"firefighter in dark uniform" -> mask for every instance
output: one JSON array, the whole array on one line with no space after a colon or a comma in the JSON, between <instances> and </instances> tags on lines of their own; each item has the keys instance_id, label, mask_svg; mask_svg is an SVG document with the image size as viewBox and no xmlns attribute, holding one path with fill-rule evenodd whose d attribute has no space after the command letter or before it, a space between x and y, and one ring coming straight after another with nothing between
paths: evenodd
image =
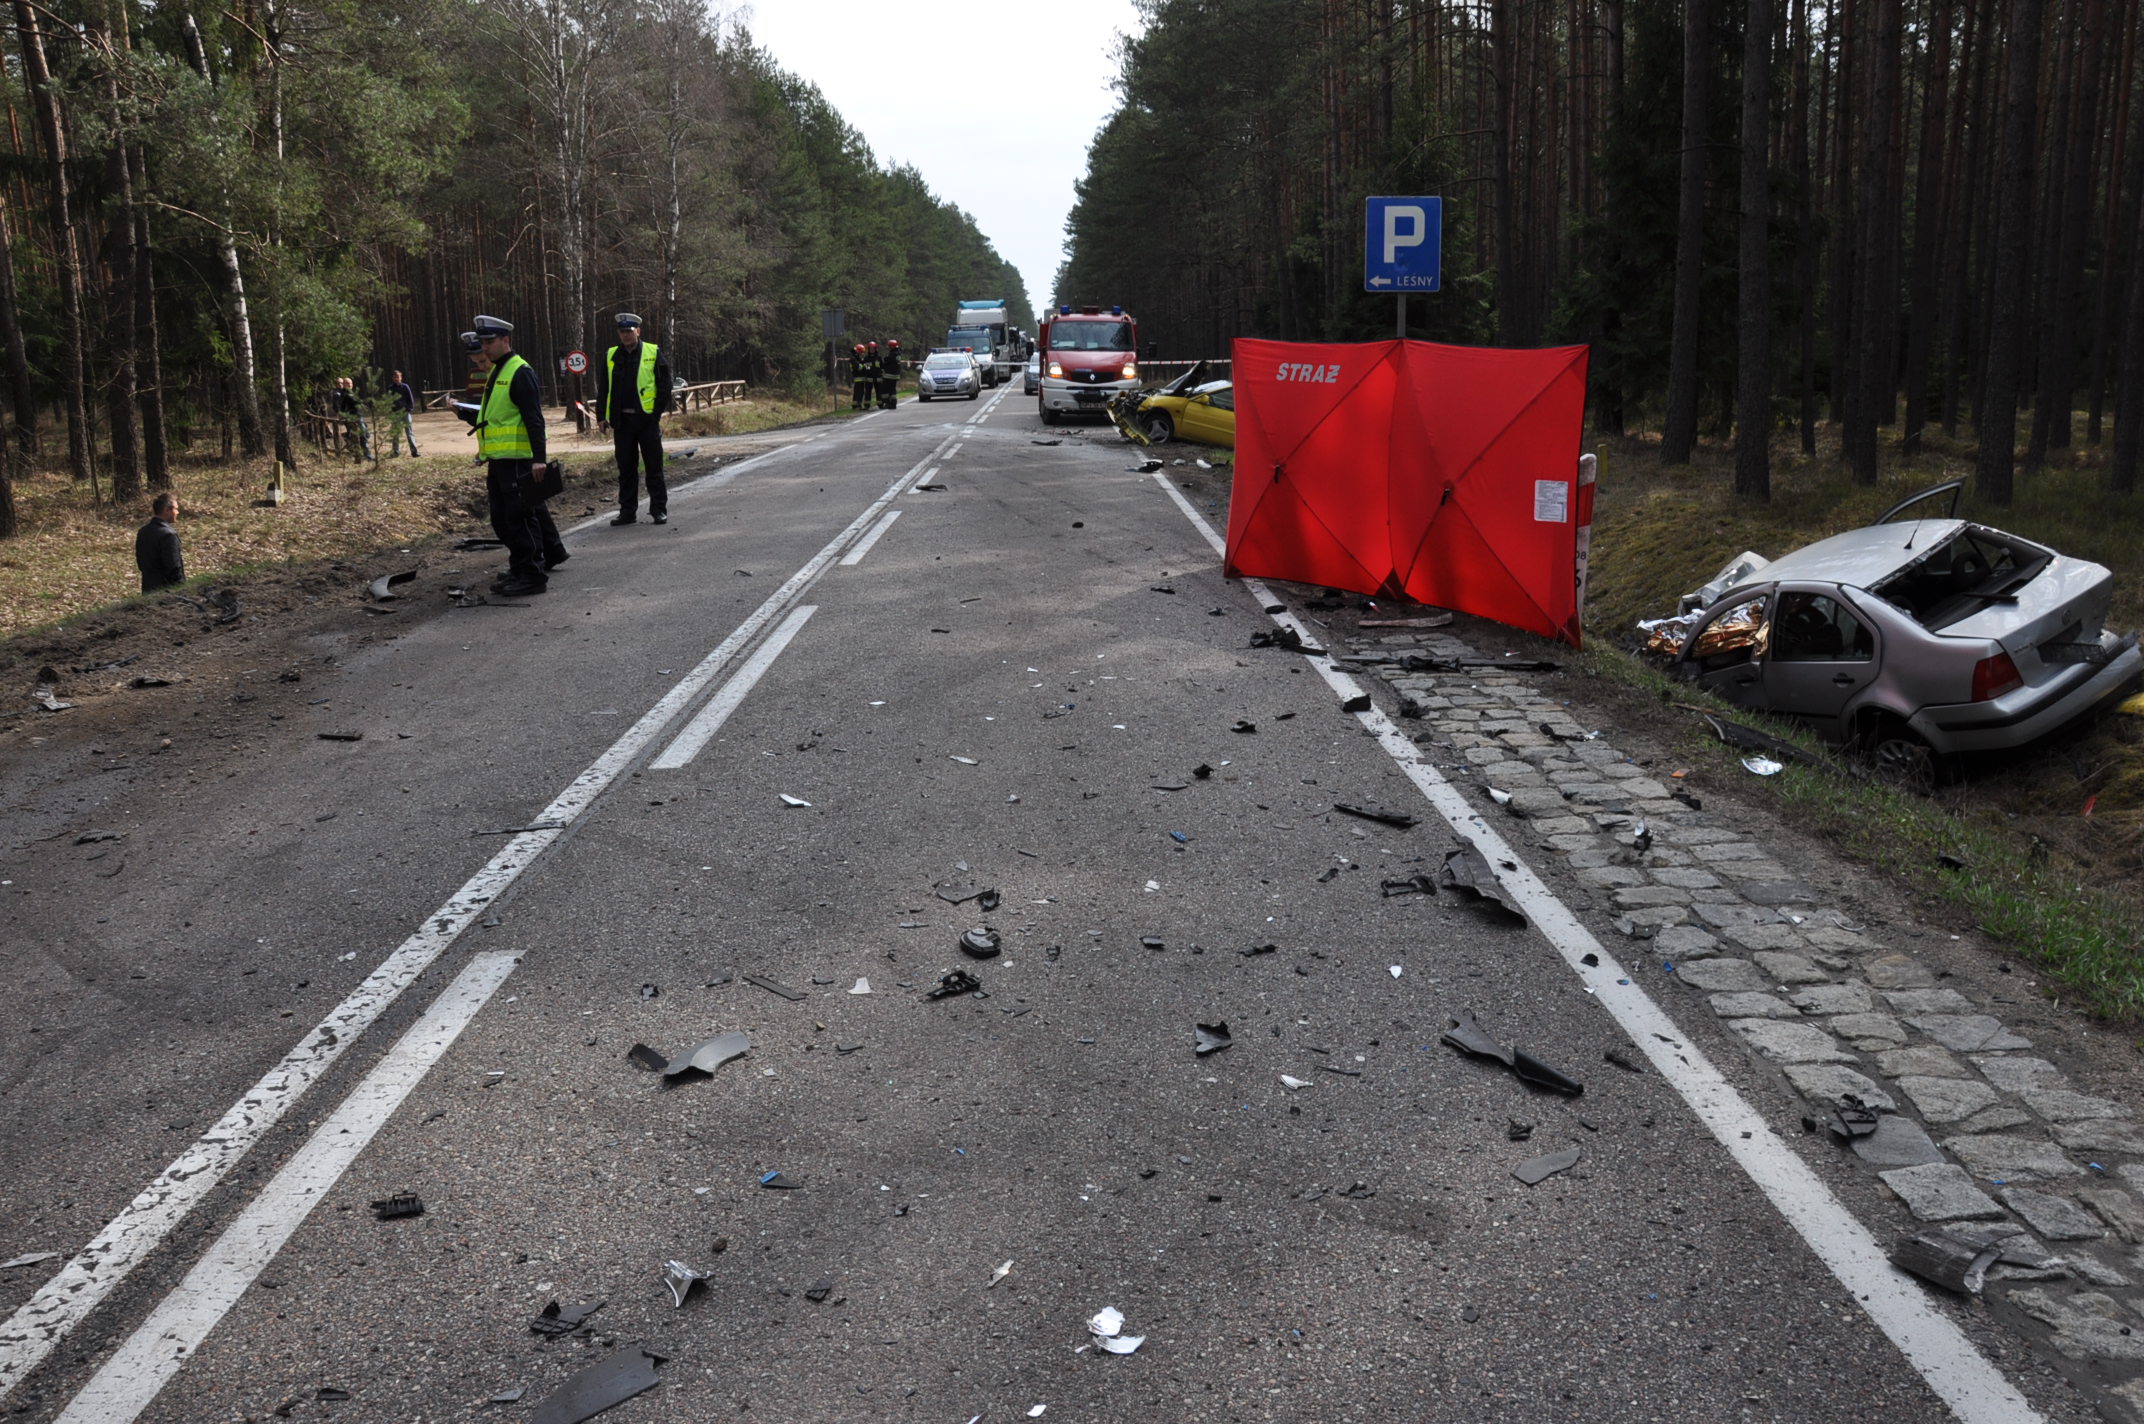
<instances>
[{"instance_id":1,"label":"firefighter in dark uniform","mask_svg":"<svg viewBox=\"0 0 2144 1424\"><path fill-rule=\"evenodd\" d=\"M492 527L509 553L507 577L492 585L493 592L515 598L543 593L547 589L545 511L534 486L547 464L540 386L534 370L511 349L513 325L494 317L480 315L472 323L483 353L490 358L493 367L476 421L480 457L487 461L487 494Z\"/></svg>"},{"instance_id":2,"label":"firefighter in dark uniform","mask_svg":"<svg viewBox=\"0 0 2144 1424\"><path fill-rule=\"evenodd\" d=\"M876 375L876 357L867 355L865 345L857 344L852 351L852 410L862 410L867 408L872 398Z\"/></svg>"},{"instance_id":3,"label":"firefighter in dark uniform","mask_svg":"<svg viewBox=\"0 0 2144 1424\"><path fill-rule=\"evenodd\" d=\"M881 409L893 409L897 403L897 388L901 365L898 339L889 339L886 349L882 355L877 378L878 401Z\"/></svg>"},{"instance_id":4,"label":"firefighter in dark uniform","mask_svg":"<svg viewBox=\"0 0 2144 1424\"><path fill-rule=\"evenodd\" d=\"M610 521L613 526L637 523L641 465L645 464L649 514L654 525L667 524L667 486L664 478L660 418L672 408L672 376L667 361L657 346L640 340L641 317L623 311L615 317L620 342L606 353L605 379L598 397L598 427L612 430L618 471L619 514Z\"/></svg>"}]
</instances>

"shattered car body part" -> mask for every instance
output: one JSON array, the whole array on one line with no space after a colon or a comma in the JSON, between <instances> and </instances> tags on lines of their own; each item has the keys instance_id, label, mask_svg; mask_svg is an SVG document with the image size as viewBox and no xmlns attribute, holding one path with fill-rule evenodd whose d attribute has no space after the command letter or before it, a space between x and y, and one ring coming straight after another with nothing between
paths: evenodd
<instances>
[{"instance_id":1,"label":"shattered car body part","mask_svg":"<svg viewBox=\"0 0 2144 1424\"><path fill-rule=\"evenodd\" d=\"M941 977L937 986L923 996L926 1001L932 1001L969 994L982 995L983 985L966 971L956 969Z\"/></svg>"},{"instance_id":2,"label":"shattered car body part","mask_svg":"<svg viewBox=\"0 0 2144 1424\"><path fill-rule=\"evenodd\" d=\"M805 992L796 990L771 979L755 974L743 975L744 981L791 1001L799 1001L807 997Z\"/></svg>"},{"instance_id":3,"label":"shattered car body part","mask_svg":"<svg viewBox=\"0 0 2144 1424\"><path fill-rule=\"evenodd\" d=\"M1370 710L1373 705L1373 700L1369 694L1364 693L1345 699L1341 705L1341 710L1346 713L1357 713Z\"/></svg>"},{"instance_id":4,"label":"shattered car body part","mask_svg":"<svg viewBox=\"0 0 2144 1424\"><path fill-rule=\"evenodd\" d=\"M1923 1233L1908 1239L1893 1250L1890 1259L1894 1266L1957 1294L1980 1295L1988 1269L2005 1253L2001 1241L1979 1244L1944 1229Z\"/></svg>"},{"instance_id":5,"label":"shattered car body part","mask_svg":"<svg viewBox=\"0 0 2144 1424\"><path fill-rule=\"evenodd\" d=\"M1762 755L1753 755L1741 759L1745 769L1756 775L1768 777L1776 775L1786 769L1782 763Z\"/></svg>"},{"instance_id":6,"label":"shattered car body part","mask_svg":"<svg viewBox=\"0 0 2144 1424\"><path fill-rule=\"evenodd\" d=\"M1277 648L1287 651L1299 652L1314 656L1323 656L1325 650L1305 644L1301 635L1292 628L1283 626L1275 629L1257 631L1252 634L1248 646L1252 648Z\"/></svg>"},{"instance_id":7,"label":"shattered car body part","mask_svg":"<svg viewBox=\"0 0 2144 1424\"><path fill-rule=\"evenodd\" d=\"M1283 1086L1291 1091L1295 1091L1312 1086L1309 1081L1296 1078L1284 1073L1278 1075L1278 1079Z\"/></svg>"},{"instance_id":8,"label":"shattered car body part","mask_svg":"<svg viewBox=\"0 0 2144 1424\"><path fill-rule=\"evenodd\" d=\"M530 1418L532 1424L579 1424L659 1384L655 1368L666 1358L633 1344L574 1374L537 1406Z\"/></svg>"},{"instance_id":9,"label":"shattered car body part","mask_svg":"<svg viewBox=\"0 0 2144 1424\"><path fill-rule=\"evenodd\" d=\"M1196 1043L1195 1054L1202 1057L1228 1048L1234 1043L1226 1020L1211 1024L1194 1024Z\"/></svg>"},{"instance_id":10,"label":"shattered car body part","mask_svg":"<svg viewBox=\"0 0 2144 1424\"><path fill-rule=\"evenodd\" d=\"M1409 829L1418 824L1418 818L1408 814L1361 807L1345 803L1334 803L1333 809L1338 812L1398 829Z\"/></svg>"},{"instance_id":11,"label":"shattered car body part","mask_svg":"<svg viewBox=\"0 0 2144 1424\"><path fill-rule=\"evenodd\" d=\"M400 596L391 591L395 587L414 580L417 575L417 569L410 569L405 571L383 575L371 581L368 587L369 596L376 601L392 601Z\"/></svg>"},{"instance_id":12,"label":"shattered car body part","mask_svg":"<svg viewBox=\"0 0 2144 1424\"><path fill-rule=\"evenodd\" d=\"M1837 1108L1805 1119L1805 1126L1822 1126L1838 1142L1846 1144L1857 1138L1873 1135L1881 1124L1878 1114L1866 1105L1858 1094L1842 1094Z\"/></svg>"},{"instance_id":13,"label":"shattered car body part","mask_svg":"<svg viewBox=\"0 0 2144 1424\"><path fill-rule=\"evenodd\" d=\"M763 1174L758 1180L758 1184L762 1189L783 1190L793 1190L800 1187L801 1183L787 1177L777 1169Z\"/></svg>"},{"instance_id":14,"label":"shattered car body part","mask_svg":"<svg viewBox=\"0 0 2144 1424\"><path fill-rule=\"evenodd\" d=\"M1390 898L1416 894L1431 895L1437 894L1437 886L1429 874L1417 874L1403 879L1383 879L1380 883L1381 897Z\"/></svg>"},{"instance_id":15,"label":"shattered car body part","mask_svg":"<svg viewBox=\"0 0 2144 1424\"><path fill-rule=\"evenodd\" d=\"M1012 1260L1007 1260L995 1269L986 1285L986 1289L992 1289L1010 1274L1014 1264Z\"/></svg>"},{"instance_id":16,"label":"shattered car body part","mask_svg":"<svg viewBox=\"0 0 2144 1424\"><path fill-rule=\"evenodd\" d=\"M807 800L785 793L780 793L780 800L785 806L793 808L811 808L813 804Z\"/></svg>"},{"instance_id":17,"label":"shattered car body part","mask_svg":"<svg viewBox=\"0 0 2144 1424\"><path fill-rule=\"evenodd\" d=\"M666 1080L675 1080L690 1071L710 1075L725 1063L748 1052L752 1046L749 1035L738 1031L729 1031L705 1040L680 1057L670 1060L662 1071Z\"/></svg>"},{"instance_id":18,"label":"shattered car body part","mask_svg":"<svg viewBox=\"0 0 2144 1424\"><path fill-rule=\"evenodd\" d=\"M372 1201L369 1206L377 1219L383 1221L419 1216L425 1214L425 1206L421 1199L414 1194L403 1193Z\"/></svg>"},{"instance_id":19,"label":"shattered car body part","mask_svg":"<svg viewBox=\"0 0 2144 1424\"><path fill-rule=\"evenodd\" d=\"M957 944L961 952L972 958L987 959L996 957L1000 952L1000 937L995 931L985 927L977 927L964 932Z\"/></svg>"},{"instance_id":20,"label":"shattered car body part","mask_svg":"<svg viewBox=\"0 0 2144 1424\"><path fill-rule=\"evenodd\" d=\"M1513 1169L1512 1176L1528 1186L1536 1185L1551 1176L1570 1170L1581 1158L1581 1149L1574 1146L1561 1151L1532 1158Z\"/></svg>"},{"instance_id":21,"label":"shattered car body part","mask_svg":"<svg viewBox=\"0 0 2144 1424\"><path fill-rule=\"evenodd\" d=\"M851 995L870 995L873 991L867 977L859 977L854 984L847 992Z\"/></svg>"},{"instance_id":22,"label":"shattered car body part","mask_svg":"<svg viewBox=\"0 0 2144 1424\"><path fill-rule=\"evenodd\" d=\"M536 1316L530 1320L529 1327L532 1333L549 1337L562 1337L580 1329L588 1319L601 1310L607 1302L601 1301L564 1308L554 1299Z\"/></svg>"},{"instance_id":23,"label":"shattered car body part","mask_svg":"<svg viewBox=\"0 0 2144 1424\"><path fill-rule=\"evenodd\" d=\"M32 695L34 700L47 711L55 712L67 710L76 707L76 703L59 698L53 688L47 684L40 683L33 690Z\"/></svg>"},{"instance_id":24,"label":"shattered car body part","mask_svg":"<svg viewBox=\"0 0 2144 1424\"><path fill-rule=\"evenodd\" d=\"M1145 1336L1123 1335L1124 1317L1114 1306L1106 1306L1087 1321L1087 1327L1097 1346L1106 1352L1119 1355L1134 1353L1144 1342Z\"/></svg>"},{"instance_id":25,"label":"shattered car body part","mask_svg":"<svg viewBox=\"0 0 2144 1424\"><path fill-rule=\"evenodd\" d=\"M675 1308L682 1308L694 1287L708 1279L708 1273L694 1268L681 1261L673 1259L666 1262L662 1280L672 1294Z\"/></svg>"},{"instance_id":26,"label":"shattered car body part","mask_svg":"<svg viewBox=\"0 0 2144 1424\"><path fill-rule=\"evenodd\" d=\"M1441 1041L1472 1056L1493 1060L1503 1065L1523 1081L1568 1096L1583 1095L1583 1085L1515 1047L1498 1043L1481 1027L1471 1011L1463 1011L1441 1037Z\"/></svg>"},{"instance_id":27,"label":"shattered car body part","mask_svg":"<svg viewBox=\"0 0 2144 1424\"><path fill-rule=\"evenodd\" d=\"M820 1277L803 1291L804 1298L814 1303L824 1303L834 1290L834 1280L830 1277Z\"/></svg>"},{"instance_id":28,"label":"shattered car body part","mask_svg":"<svg viewBox=\"0 0 2144 1424\"><path fill-rule=\"evenodd\" d=\"M1480 903L1493 905L1520 924L1527 923L1526 916L1510 898L1489 864L1479 851L1470 846L1455 849L1447 853L1444 870L1448 883L1456 889L1468 892Z\"/></svg>"},{"instance_id":29,"label":"shattered car body part","mask_svg":"<svg viewBox=\"0 0 2144 1424\"><path fill-rule=\"evenodd\" d=\"M58 1258L59 1253L52 1251L26 1253L4 1262L0 1262L0 1271L15 1269L35 1265Z\"/></svg>"},{"instance_id":30,"label":"shattered car body part","mask_svg":"<svg viewBox=\"0 0 2144 1424\"><path fill-rule=\"evenodd\" d=\"M666 1072L668 1065L668 1057L645 1043L635 1043L627 1054L628 1061L645 1070L658 1073Z\"/></svg>"}]
</instances>

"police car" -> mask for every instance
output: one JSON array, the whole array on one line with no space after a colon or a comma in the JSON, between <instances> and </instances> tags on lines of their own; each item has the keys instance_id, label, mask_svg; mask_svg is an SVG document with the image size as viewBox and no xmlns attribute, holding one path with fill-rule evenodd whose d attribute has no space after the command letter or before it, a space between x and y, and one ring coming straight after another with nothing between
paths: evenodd
<instances>
[{"instance_id":1,"label":"police car","mask_svg":"<svg viewBox=\"0 0 2144 1424\"><path fill-rule=\"evenodd\" d=\"M919 400L927 402L935 397L978 399L983 382L982 374L972 351L936 348L929 353L917 370Z\"/></svg>"}]
</instances>

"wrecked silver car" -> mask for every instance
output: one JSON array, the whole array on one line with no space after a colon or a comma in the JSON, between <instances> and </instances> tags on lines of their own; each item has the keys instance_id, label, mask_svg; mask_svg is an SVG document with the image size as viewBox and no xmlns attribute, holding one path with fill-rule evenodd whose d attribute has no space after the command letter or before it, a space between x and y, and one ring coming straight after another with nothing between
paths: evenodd
<instances>
[{"instance_id":1,"label":"wrecked silver car","mask_svg":"<svg viewBox=\"0 0 2144 1424\"><path fill-rule=\"evenodd\" d=\"M1911 496L1869 526L1819 541L1774 561L1744 552L1684 600L1677 616L1640 623L1650 651L1669 656L1672 671L1737 705L1804 719L1827 738L1857 749L1885 774L1909 780L1926 774L1939 756L2021 747L2091 713L2144 680L2137 635L2106 630L2113 578L2109 569L1955 516L1961 480ZM1907 509L1947 493L1952 497L1948 517L1896 519Z\"/></svg>"}]
</instances>

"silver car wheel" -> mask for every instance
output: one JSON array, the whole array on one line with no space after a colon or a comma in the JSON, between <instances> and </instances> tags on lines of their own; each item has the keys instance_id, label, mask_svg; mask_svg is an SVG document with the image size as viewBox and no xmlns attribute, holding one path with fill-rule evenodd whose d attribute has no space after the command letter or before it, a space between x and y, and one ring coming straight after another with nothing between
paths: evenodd
<instances>
[{"instance_id":1,"label":"silver car wheel","mask_svg":"<svg viewBox=\"0 0 2144 1424\"><path fill-rule=\"evenodd\" d=\"M1934 779L1934 758L1932 750L1926 742L1910 732L1895 726L1879 730L1872 742L1870 758L1875 773L1881 780L1904 789L1924 791L1932 786Z\"/></svg>"}]
</instances>

